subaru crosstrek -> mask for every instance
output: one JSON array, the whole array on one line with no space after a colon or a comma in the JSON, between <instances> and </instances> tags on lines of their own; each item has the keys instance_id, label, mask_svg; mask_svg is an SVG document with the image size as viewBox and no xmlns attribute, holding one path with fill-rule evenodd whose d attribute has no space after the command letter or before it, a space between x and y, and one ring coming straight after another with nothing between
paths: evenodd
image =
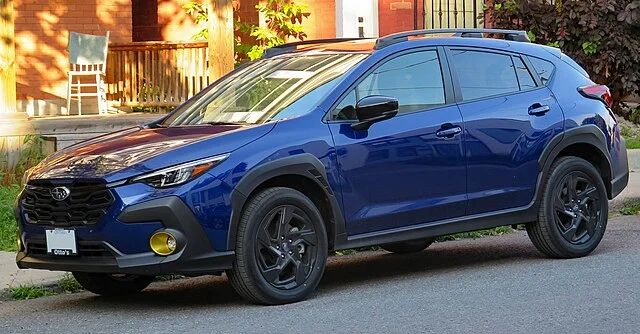
<instances>
[{"instance_id":1,"label":"subaru crosstrek","mask_svg":"<svg viewBox=\"0 0 640 334\"><path fill-rule=\"evenodd\" d=\"M586 71L558 49L529 43L525 32L490 30L427 30L395 34L378 39L304 41L268 49L263 58L237 68L158 121L98 137L61 150L28 171L14 211L18 221L18 267L70 271L85 289L104 296L140 292L159 274L205 275L225 272L238 294L255 303L278 304L302 300L318 286L330 251L376 245L395 253L419 252L429 246L436 236L523 223L532 242L543 254L557 259L587 256L601 242L607 224L608 202L627 186L628 170L625 143L611 108L609 88L591 81Z\"/></svg>"}]
</instances>

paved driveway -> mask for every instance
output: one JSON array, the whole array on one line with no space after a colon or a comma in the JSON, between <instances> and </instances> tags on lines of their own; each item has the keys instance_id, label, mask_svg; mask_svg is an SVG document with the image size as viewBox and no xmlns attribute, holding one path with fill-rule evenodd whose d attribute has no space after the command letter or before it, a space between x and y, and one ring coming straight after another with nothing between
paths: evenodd
<instances>
[{"instance_id":1,"label":"paved driveway","mask_svg":"<svg viewBox=\"0 0 640 334\"><path fill-rule=\"evenodd\" d=\"M405 256L392 255L382 251L332 258L318 293L309 300L292 305L265 307L247 304L237 296L224 277L206 277L154 284L142 295L120 300L110 300L96 297L89 293L57 296L28 301L16 301L0 304L0 333L36 332L41 333L299 333L405 333L423 332L442 333L636 333L640 331L640 241L640 216L613 218L602 244L591 256L572 260L552 260L544 258L534 249L524 232L496 237L440 243L421 253Z\"/></svg>"}]
</instances>

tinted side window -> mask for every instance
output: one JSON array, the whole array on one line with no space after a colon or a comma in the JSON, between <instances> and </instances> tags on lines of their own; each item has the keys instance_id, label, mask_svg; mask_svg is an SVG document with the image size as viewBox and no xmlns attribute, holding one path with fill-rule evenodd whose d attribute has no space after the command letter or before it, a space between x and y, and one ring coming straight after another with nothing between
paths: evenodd
<instances>
[{"instance_id":1,"label":"tinted side window","mask_svg":"<svg viewBox=\"0 0 640 334\"><path fill-rule=\"evenodd\" d=\"M358 100L370 95L384 95L395 97L399 102L399 113L421 110L437 105L444 104L445 100L443 81L438 57L436 51L422 51L399 56L388 61L379 67L359 84L356 89Z\"/></svg>"},{"instance_id":2,"label":"tinted side window","mask_svg":"<svg viewBox=\"0 0 640 334\"><path fill-rule=\"evenodd\" d=\"M535 82L529 71L522 60L518 57L513 57L513 60L520 85L520 89L523 90L531 89L536 87Z\"/></svg>"},{"instance_id":3,"label":"tinted side window","mask_svg":"<svg viewBox=\"0 0 640 334\"><path fill-rule=\"evenodd\" d=\"M552 62L533 57L528 57L529 60L533 66L535 70L541 79L542 83L545 85L547 85L551 78L555 68Z\"/></svg>"},{"instance_id":4,"label":"tinted side window","mask_svg":"<svg viewBox=\"0 0 640 334\"><path fill-rule=\"evenodd\" d=\"M372 95L384 95L396 98L399 102L399 113L423 110L435 106L445 104L445 95L441 69L436 51L421 51L396 57L386 62L377 68L360 82L356 88L345 97L335 109L333 120L356 120L354 103L365 97Z\"/></svg>"},{"instance_id":5,"label":"tinted side window","mask_svg":"<svg viewBox=\"0 0 640 334\"><path fill-rule=\"evenodd\" d=\"M452 60L461 90L463 100L469 100L520 91L519 86L511 56L493 53L463 50L452 50Z\"/></svg>"}]
</instances>

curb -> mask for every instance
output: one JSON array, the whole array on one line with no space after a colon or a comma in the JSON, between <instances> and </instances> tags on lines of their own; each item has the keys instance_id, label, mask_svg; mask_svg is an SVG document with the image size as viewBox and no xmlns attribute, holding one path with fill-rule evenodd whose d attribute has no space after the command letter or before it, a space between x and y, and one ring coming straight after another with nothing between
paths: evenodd
<instances>
[{"instance_id":1,"label":"curb","mask_svg":"<svg viewBox=\"0 0 640 334\"><path fill-rule=\"evenodd\" d=\"M628 149L627 152L628 162L630 171L636 171L640 172L640 149Z\"/></svg>"}]
</instances>

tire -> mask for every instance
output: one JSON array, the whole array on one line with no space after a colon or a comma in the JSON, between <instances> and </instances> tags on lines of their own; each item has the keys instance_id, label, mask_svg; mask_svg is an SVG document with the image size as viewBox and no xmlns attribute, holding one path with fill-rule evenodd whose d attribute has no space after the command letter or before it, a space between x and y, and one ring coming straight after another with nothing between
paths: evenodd
<instances>
[{"instance_id":1,"label":"tire","mask_svg":"<svg viewBox=\"0 0 640 334\"><path fill-rule=\"evenodd\" d=\"M608 218L608 203L605 185L597 169L587 161L578 157L568 156L557 159L552 165L544 183L544 188L538 212L538 221L527 224L526 228L528 236L538 250L551 258L575 258L585 256L592 252L599 244L605 232Z\"/></svg>"},{"instance_id":2,"label":"tire","mask_svg":"<svg viewBox=\"0 0 640 334\"><path fill-rule=\"evenodd\" d=\"M96 294L108 297L111 296L121 296L133 294L141 292L144 289L154 280L154 276L123 275L96 273L72 272L73 275L83 288Z\"/></svg>"},{"instance_id":3,"label":"tire","mask_svg":"<svg viewBox=\"0 0 640 334\"><path fill-rule=\"evenodd\" d=\"M395 243L383 245L380 247L390 252L399 254L403 254L419 252L427 248L433 243L434 239L430 238L429 239L419 240L414 240Z\"/></svg>"},{"instance_id":4,"label":"tire","mask_svg":"<svg viewBox=\"0 0 640 334\"><path fill-rule=\"evenodd\" d=\"M235 252L236 256L232 268L226 272L234 289L244 298L254 303L270 305L291 303L302 300L315 290L324 272L328 253L327 234L321 214L310 199L296 190L282 187L264 189L249 199L243 211L238 228Z\"/></svg>"}]
</instances>

